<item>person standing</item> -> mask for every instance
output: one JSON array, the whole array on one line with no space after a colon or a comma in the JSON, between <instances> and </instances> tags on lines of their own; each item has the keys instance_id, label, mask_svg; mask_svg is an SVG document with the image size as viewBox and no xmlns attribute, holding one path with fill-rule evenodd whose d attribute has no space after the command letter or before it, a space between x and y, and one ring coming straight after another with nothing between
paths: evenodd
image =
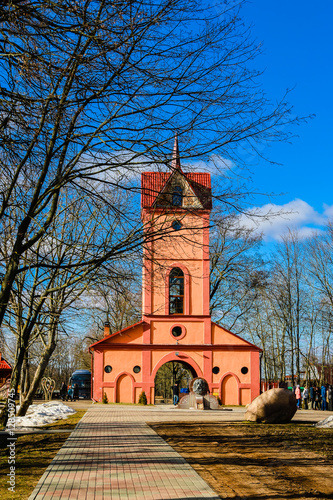
<instances>
[{"instance_id":1,"label":"person standing","mask_svg":"<svg viewBox=\"0 0 333 500\"><path fill-rule=\"evenodd\" d=\"M309 391L307 386L305 386L304 389L303 393L304 409L308 410L308 405Z\"/></svg>"},{"instance_id":2,"label":"person standing","mask_svg":"<svg viewBox=\"0 0 333 500\"><path fill-rule=\"evenodd\" d=\"M73 401L73 392L74 392L72 387L70 384L68 387L67 396L67 400Z\"/></svg>"},{"instance_id":3,"label":"person standing","mask_svg":"<svg viewBox=\"0 0 333 500\"><path fill-rule=\"evenodd\" d=\"M63 381L61 387L60 392L60 396L63 401L65 401L67 393L67 384L64 382Z\"/></svg>"},{"instance_id":4,"label":"person standing","mask_svg":"<svg viewBox=\"0 0 333 500\"><path fill-rule=\"evenodd\" d=\"M314 408L315 410L320 409L320 391L318 387L316 387L314 392L315 396L315 404Z\"/></svg>"},{"instance_id":5,"label":"person standing","mask_svg":"<svg viewBox=\"0 0 333 500\"><path fill-rule=\"evenodd\" d=\"M329 385L328 388L327 393L328 405L328 409L329 411L333 411L333 404L332 395L333 397L332 390L332 385Z\"/></svg>"},{"instance_id":6,"label":"person standing","mask_svg":"<svg viewBox=\"0 0 333 500\"><path fill-rule=\"evenodd\" d=\"M297 403L297 409L300 409L301 407L301 392L300 387L301 386L297 385L295 390L295 394Z\"/></svg>"},{"instance_id":7,"label":"person standing","mask_svg":"<svg viewBox=\"0 0 333 500\"><path fill-rule=\"evenodd\" d=\"M327 410L326 401L326 388L324 384L321 387L321 397L322 399L321 408L323 411Z\"/></svg>"},{"instance_id":8,"label":"person standing","mask_svg":"<svg viewBox=\"0 0 333 500\"><path fill-rule=\"evenodd\" d=\"M179 400L179 388L177 382L175 385L174 383L173 390L173 404L176 405L177 405L177 404Z\"/></svg>"}]
</instances>

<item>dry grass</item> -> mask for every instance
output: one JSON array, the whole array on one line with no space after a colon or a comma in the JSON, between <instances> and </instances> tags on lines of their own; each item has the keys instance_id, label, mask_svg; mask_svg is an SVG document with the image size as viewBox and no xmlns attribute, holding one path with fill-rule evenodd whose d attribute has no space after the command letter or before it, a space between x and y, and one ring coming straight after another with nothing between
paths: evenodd
<instances>
[{"instance_id":1,"label":"dry grass","mask_svg":"<svg viewBox=\"0 0 333 500\"><path fill-rule=\"evenodd\" d=\"M333 499L333 479L332 475L333 455L333 429L316 428L308 424L267 425L263 424L253 424L248 422L230 424L218 423L182 423L170 423L150 424L153 429L187 460L187 461L215 491L221 498L251 500L268 500L277 499L282 500Z\"/></svg>"},{"instance_id":2,"label":"dry grass","mask_svg":"<svg viewBox=\"0 0 333 500\"><path fill-rule=\"evenodd\" d=\"M1 500L27 500L47 467L69 436L71 432L87 410L79 410L75 414L71 415L66 419L43 427L42 429L51 430L64 430L65 432L54 434L32 434L20 435L17 439L15 449L16 454L15 473L15 493L8 490L9 484L7 483L9 470L7 442L7 435L0 435L0 476L2 477L1 486Z\"/></svg>"}]
</instances>

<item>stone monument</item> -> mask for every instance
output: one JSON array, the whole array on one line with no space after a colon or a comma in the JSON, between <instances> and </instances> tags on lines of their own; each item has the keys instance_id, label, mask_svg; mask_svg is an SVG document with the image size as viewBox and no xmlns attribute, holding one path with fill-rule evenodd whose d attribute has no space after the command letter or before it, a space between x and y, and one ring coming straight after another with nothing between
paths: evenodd
<instances>
[{"instance_id":1,"label":"stone monument","mask_svg":"<svg viewBox=\"0 0 333 500\"><path fill-rule=\"evenodd\" d=\"M182 397L177 406L178 409L190 409L201 410L218 409L219 405L217 399L213 396L209 394L209 387L207 381L200 377L198 377L191 380L189 387L190 393L183 397Z\"/></svg>"}]
</instances>

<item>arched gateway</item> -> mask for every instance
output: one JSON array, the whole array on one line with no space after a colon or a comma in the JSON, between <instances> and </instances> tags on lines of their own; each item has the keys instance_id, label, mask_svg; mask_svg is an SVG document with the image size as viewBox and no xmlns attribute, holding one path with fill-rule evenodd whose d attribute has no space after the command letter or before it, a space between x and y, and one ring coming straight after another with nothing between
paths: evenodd
<instances>
[{"instance_id":1,"label":"arched gateway","mask_svg":"<svg viewBox=\"0 0 333 500\"><path fill-rule=\"evenodd\" d=\"M146 172L142 174L142 219L145 227L151 231L165 230L165 237L150 242L144 251L142 321L111 335L109 325L105 326L104 339L91 345L93 381L92 385L93 399L101 402L104 392L110 402L138 402L140 392L145 391L149 403L153 403L155 396L155 378L159 369L168 362L179 362L189 366L193 375L205 378L208 382L211 394L215 394L228 404L248 404L259 394L260 375L259 356L260 349L211 321L209 310L209 219L211 207L211 194L210 175L206 173L184 173L180 165L177 138L176 138L171 172Z\"/></svg>"},{"instance_id":2,"label":"arched gateway","mask_svg":"<svg viewBox=\"0 0 333 500\"><path fill-rule=\"evenodd\" d=\"M197 377L197 373L191 365L186 362L179 359L173 359L161 365L156 372L154 379L154 393L155 397L154 404L170 404L173 400L173 388L176 383L181 396L186 394L188 391L189 384L192 379Z\"/></svg>"}]
</instances>

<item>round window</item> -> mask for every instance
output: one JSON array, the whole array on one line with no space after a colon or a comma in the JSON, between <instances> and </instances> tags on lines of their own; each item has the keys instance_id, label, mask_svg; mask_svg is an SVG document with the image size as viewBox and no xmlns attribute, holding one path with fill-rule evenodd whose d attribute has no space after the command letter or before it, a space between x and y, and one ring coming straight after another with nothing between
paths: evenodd
<instances>
[{"instance_id":1,"label":"round window","mask_svg":"<svg viewBox=\"0 0 333 500\"><path fill-rule=\"evenodd\" d=\"M218 374L220 372L220 368L218 366L214 366L216 367L213 367L212 371L214 374Z\"/></svg>"},{"instance_id":2,"label":"round window","mask_svg":"<svg viewBox=\"0 0 333 500\"><path fill-rule=\"evenodd\" d=\"M179 326L175 326L174 328L173 326L172 332L171 332L174 337L176 337L176 338L181 336L182 334L182 328Z\"/></svg>"},{"instance_id":3,"label":"round window","mask_svg":"<svg viewBox=\"0 0 333 500\"><path fill-rule=\"evenodd\" d=\"M172 223L172 228L177 231L181 229L182 225L179 221L175 220Z\"/></svg>"},{"instance_id":4,"label":"round window","mask_svg":"<svg viewBox=\"0 0 333 500\"><path fill-rule=\"evenodd\" d=\"M248 367L242 367L241 370L242 375L243 374L247 374L248 372Z\"/></svg>"},{"instance_id":5,"label":"round window","mask_svg":"<svg viewBox=\"0 0 333 500\"><path fill-rule=\"evenodd\" d=\"M106 365L104 369L104 370L106 373L110 373L112 371L112 367L110 365Z\"/></svg>"},{"instance_id":6,"label":"round window","mask_svg":"<svg viewBox=\"0 0 333 500\"><path fill-rule=\"evenodd\" d=\"M139 373L141 371L141 367L137 365L135 367L134 365L133 372L135 373Z\"/></svg>"},{"instance_id":7,"label":"round window","mask_svg":"<svg viewBox=\"0 0 333 500\"><path fill-rule=\"evenodd\" d=\"M170 331L170 335L174 340L175 338L177 342L185 337L186 333L186 329L183 325L179 324L175 324L170 328L169 333Z\"/></svg>"}]
</instances>

